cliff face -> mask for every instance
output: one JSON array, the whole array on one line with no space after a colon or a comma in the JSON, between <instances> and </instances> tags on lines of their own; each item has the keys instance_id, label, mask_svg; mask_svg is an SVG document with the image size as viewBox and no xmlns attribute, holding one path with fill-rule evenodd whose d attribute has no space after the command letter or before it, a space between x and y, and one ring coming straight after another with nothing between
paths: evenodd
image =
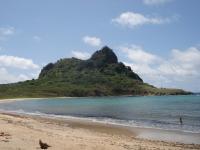
<instances>
[{"instance_id":1,"label":"cliff face","mask_svg":"<svg viewBox=\"0 0 200 150\"><path fill-rule=\"evenodd\" d=\"M122 62L118 62L118 59L113 50L106 46L100 50L96 51L88 60L82 60L75 58L67 58L58 60L56 63L49 63L42 69L38 79L22 82L11 84L4 85L0 85L0 98L9 97L36 97L69 96L89 96L128 95L155 95L186 94L190 94L182 90L172 89L160 89L145 83L143 81L137 74L133 72L129 66L125 66Z\"/></svg>"}]
</instances>

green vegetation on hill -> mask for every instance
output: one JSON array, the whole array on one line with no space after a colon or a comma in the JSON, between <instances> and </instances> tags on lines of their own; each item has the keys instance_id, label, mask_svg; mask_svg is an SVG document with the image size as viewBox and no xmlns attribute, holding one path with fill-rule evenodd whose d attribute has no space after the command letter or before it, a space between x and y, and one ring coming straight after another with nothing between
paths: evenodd
<instances>
[{"instance_id":1,"label":"green vegetation on hill","mask_svg":"<svg viewBox=\"0 0 200 150\"><path fill-rule=\"evenodd\" d=\"M118 62L117 56L115 54L109 47L103 47L101 50L97 51L92 55L90 59L86 60L82 60L75 58L67 58L58 60L56 63L50 63L42 69L38 79L34 80L35 79L22 82L0 85L0 98L10 98L33 97L50 97L73 96L77 97L88 96L107 96L130 95L170 95L187 94L191 93L179 89L175 89L157 88L144 82L137 74L132 71L130 67L126 66L121 62Z\"/></svg>"}]
</instances>

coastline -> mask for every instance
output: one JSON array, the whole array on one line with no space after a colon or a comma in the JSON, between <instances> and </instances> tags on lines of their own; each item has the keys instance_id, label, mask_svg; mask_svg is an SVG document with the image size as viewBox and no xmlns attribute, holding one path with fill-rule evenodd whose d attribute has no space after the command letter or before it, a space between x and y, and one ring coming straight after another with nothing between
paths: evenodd
<instances>
[{"instance_id":1,"label":"coastline","mask_svg":"<svg viewBox=\"0 0 200 150\"><path fill-rule=\"evenodd\" d=\"M99 96L83 96L79 97L75 96L72 97L68 96L64 96L56 97L58 96L52 97L47 97L49 96L45 97L23 97L19 98L21 97L17 98L0 98L0 103L4 101L15 101L26 100L41 99L57 98L89 98L96 97L94 98L99 97L99 98L104 97L137 97L152 96L182 96L193 95L197 95L191 92L188 94L189 93L185 94L176 94L178 95L172 94L168 94L158 95L154 94L140 95L115 95Z\"/></svg>"},{"instance_id":2,"label":"coastline","mask_svg":"<svg viewBox=\"0 0 200 150\"><path fill-rule=\"evenodd\" d=\"M38 97L36 98L11 98L5 99L7 98L3 99L5 98L1 99L0 98L0 103L5 103L17 101L33 100L35 99L35 100L39 99L43 99L56 98L62 99L73 98L78 98L76 97Z\"/></svg>"},{"instance_id":3,"label":"coastline","mask_svg":"<svg viewBox=\"0 0 200 150\"><path fill-rule=\"evenodd\" d=\"M144 130L155 133L159 133L162 131L152 129L136 128L131 128L108 124L88 121L77 119L71 119L49 118L39 116L21 115L5 113L0 113L0 125L1 133L4 132L6 136L0 136L0 149L14 149L18 148L23 149L27 149L28 146L30 150L31 149L35 149L39 147L38 143L39 139L40 139L52 146L48 149L99 149L149 149L161 149L165 150L170 149L200 149L200 144L185 144L176 142L172 142L160 141L150 138L151 140L146 139L142 138L141 133L149 133L147 132L143 132Z\"/></svg>"}]
</instances>

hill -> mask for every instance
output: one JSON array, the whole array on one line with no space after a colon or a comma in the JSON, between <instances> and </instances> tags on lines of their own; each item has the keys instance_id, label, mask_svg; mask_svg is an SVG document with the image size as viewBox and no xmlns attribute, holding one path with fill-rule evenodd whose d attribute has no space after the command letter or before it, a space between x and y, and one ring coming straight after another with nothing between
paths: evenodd
<instances>
[{"instance_id":1,"label":"hill","mask_svg":"<svg viewBox=\"0 0 200 150\"><path fill-rule=\"evenodd\" d=\"M73 96L77 97L88 96L107 96L130 95L172 95L187 94L191 94L190 92L186 92L179 89L175 89L157 88L144 82L137 74L133 72L129 66L125 66L122 62L118 62L118 58L115 54L109 47L105 46L101 50L97 51L87 60L82 60L75 58L67 58L58 60L56 63L50 63L45 66L41 71L39 75L38 79L29 80L27 81L9 84L0 85L0 98L10 98L33 97L52 97Z\"/></svg>"}]
</instances>

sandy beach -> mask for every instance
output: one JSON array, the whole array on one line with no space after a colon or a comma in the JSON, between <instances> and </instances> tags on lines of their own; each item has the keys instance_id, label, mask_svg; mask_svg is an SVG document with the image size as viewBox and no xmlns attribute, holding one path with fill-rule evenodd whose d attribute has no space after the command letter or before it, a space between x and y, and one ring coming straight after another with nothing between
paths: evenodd
<instances>
[{"instance_id":1,"label":"sandy beach","mask_svg":"<svg viewBox=\"0 0 200 150\"><path fill-rule=\"evenodd\" d=\"M116 149L123 150L129 149L138 150L169 150L196 149L200 149L200 145L194 144L185 144L168 142L160 141L147 140L136 138L139 131L106 124L96 123L84 121L76 120L69 120L55 119L32 116L25 116L10 114L0 113L0 150L31 150L40 149L39 143L39 139L51 146L49 149L56 150L69 150L73 149L80 150L78 149L94 150L92 149L101 150L112 150Z\"/></svg>"},{"instance_id":2,"label":"sandy beach","mask_svg":"<svg viewBox=\"0 0 200 150\"><path fill-rule=\"evenodd\" d=\"M44 99L54 98L63 99L71 98L69 99L74 98L78 98L76 97L39 97L37 98L14 98L4 99L0 99L0 103L5 103L17 101L22 101L27 100L25 101L30 100Z\"/></svg>"}]
</instances>

